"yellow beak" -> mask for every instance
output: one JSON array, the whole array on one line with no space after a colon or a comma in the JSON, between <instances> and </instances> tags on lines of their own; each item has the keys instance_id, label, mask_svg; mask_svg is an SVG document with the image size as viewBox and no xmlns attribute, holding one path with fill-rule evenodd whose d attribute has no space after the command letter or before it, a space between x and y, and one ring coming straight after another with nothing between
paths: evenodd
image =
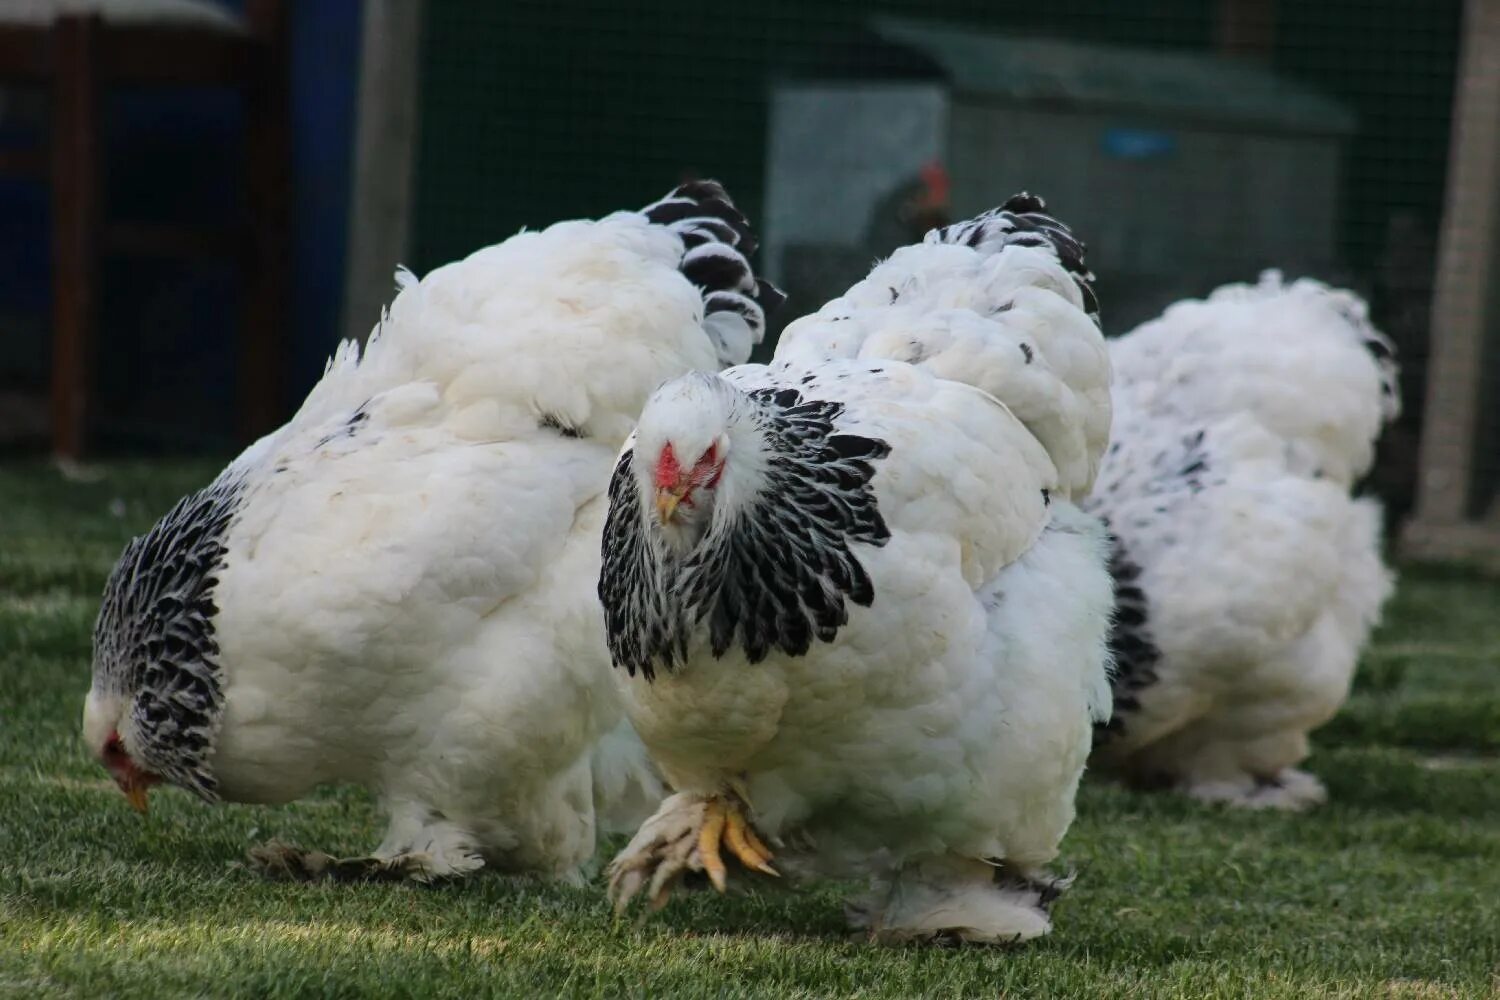
<instances>
[{"instance_id":1,"label":"yellow beak","mask_svg":"<svg viewBox=\"0 0 1500 1000\"><path fill-rule=\"evenodd\" d=\"M148 801L149 787L144 784L131 783L128 787L122 789L128 802L138 812L145 815L148 811Z\"/></svg>"},{"instance_id":2,"label":"yellow beak","mask_svg":"<svg viewBox=\"0 0 1500 1000\"><path fill-rule=\"evenodd\" d=\"M659 488L656 495L655 508L660 523L665 524L670 522L686 491L682 489Z\"/></svg>"}]
</instances>

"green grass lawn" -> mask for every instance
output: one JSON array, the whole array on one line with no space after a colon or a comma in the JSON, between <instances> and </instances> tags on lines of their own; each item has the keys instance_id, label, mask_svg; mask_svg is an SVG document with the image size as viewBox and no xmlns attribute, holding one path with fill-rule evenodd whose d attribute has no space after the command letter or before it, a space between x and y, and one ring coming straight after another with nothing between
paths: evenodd
<instances>
[{"instance_id":1,"label":"green grass lawn","mask_svg":"<svg viewBox=\"0 0 1500 1000\"><path fill-rule=\"evenodd\" d=\"M817 889L724 899L698 896L678 901L645 927L613 923L598 884L583 891L493 875L442 887L271 884L238 866L246 846L271 836L348 854L371 848L381 828L365 795L342 789L284 809L204 806L177 791L158 792L148 818L135 816L79 742L78 721L89 678L89 633L103 579L124 541L215 470L207 466L110 466L98 482L70 484L42 465L0 466L0 995L425 995L1010 996L1500 996L1500 587L1457 572L1408 571L1344 714L1320 733L1310 767L1328 782L1332 803L1309 817L1225 813L1168 796L1142 797L1087 781L1063 860L1080 878L1056 908L1054 935L1021 949L877 949L844 936L837 892Z\"/></svg>"}]
</instances>

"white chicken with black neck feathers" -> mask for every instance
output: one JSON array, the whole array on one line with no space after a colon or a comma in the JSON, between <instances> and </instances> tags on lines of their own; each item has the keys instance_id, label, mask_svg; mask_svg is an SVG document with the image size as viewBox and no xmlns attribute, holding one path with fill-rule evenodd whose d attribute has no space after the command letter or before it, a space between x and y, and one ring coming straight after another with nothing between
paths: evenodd
<instances>
[{"instance_id":1,"label":"white chicken with black neck feathers","mask_svg":"<svg viewBox=\"0 0 1500 1000\"><path fill-rule=\"evenodd\" d=\"M677 378L651 397L612 479L600 592L628 714L675 791L611 865L611 892L622 907L642 892L659 906L685 871L702 871L721 889L728 874L725 854L757 872L869 877L871 892L850 905L851 921L879 941L942 938L1006 942L1046 933L1057 884L1045 871L1070 823L1093 724L1108 712L1106 633L1112 599L1101 526L1072 505L1088 489L1109 429L1108 362L1080 244L1032 198L1019 195L1001 208L900 250L845 295L786 329L775 362Z\"/></svg>"},{"instance_id":2,"label":"white chicken with black neck feathers","mask_svg":"<svg viewBox=\"0 0 1500 1000\"><path fill-rule=\"evenodd\" d=\"M1286 282L1272 270L1256 284L1225 285L1203 300L1183 301L1110 345L1115 371L1116 432L1088 506L1110 524L1121 607L1112 639L1117 661L1114 717L1096 741L1095 762L1138 785L1173 788L1199 799L1247 808L1307 809L1327 797L1321 781L1296 766L1309 754L1309 733L1334 715L1347 697L1358 659L1393 584L1381 557L1382 512L1376 500L1350 496L1355 483L1372 466L1378 434L1400 411L1394 345L1370 324L1365 303L1352 293L1308 279Z\"/></svg>"},{"instance_id":3,"label":"white chicken with black neck feathers","mask_svg":"<svg viewBox=\"0 0 1500 1000\"><path fill-rule=\"evenodd\" d=\"M180 785L208 801L285 802L328 782L356 782L374 790L391 821L373 857L337 862L296 852L266 852L260 860L301 872L429 878L463 874L481 865L573 878L594 852L596 828L633 828L660 800L661 786L619 710L594 589L610 468L645 399L665 378L744 361L765 327L762 307L780 294L756 281L746 260L755 243L744 220L717 183L696 181L643 210L524 233L404 284L366 349L345 343L297 414L128 547L110 579L95 632L94 681L85 705L84 737L135 804L158 782Z\"/></svg>"}]
</instances>

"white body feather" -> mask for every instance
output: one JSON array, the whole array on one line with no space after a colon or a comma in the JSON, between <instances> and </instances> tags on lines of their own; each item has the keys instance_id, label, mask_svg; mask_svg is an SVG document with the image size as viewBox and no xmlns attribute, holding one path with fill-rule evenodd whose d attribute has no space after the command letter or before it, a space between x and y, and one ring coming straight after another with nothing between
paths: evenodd
<instances>
[{"instance_id":1,"label":"white body feather","mask_svg":"<svg viewBox=\"0 0 1500 1000\"><path fill-rule=\"evenodd\" d=\"M776 360L812 365L825 358L888 359L916 364L938 376L977 386L1005 404L1047 450L1058 469L1058 486L1069 498L1087 496L1110 432L1110 361L1096 325L1084 311L1079 288L1049 250L1015 245L989 256L966 247L929 242L900 249L841 297L788 327L778 345Z\"/></svg>"},{"instance_id":2,"label":"white body feather","mask_svg":"<svg viewBox=\"0 0 1500 1000\"><path fill-rule=\"evenodd\" d=\"M479 852L500 866L569 874L594 852L596 812L621 799L654 806L651 775L637 744L625 736L607 745L637 771L595 802L595 770L621 764L590 759L601 738L623 723L611 685L594 585L605 487L614 453L642 399L666 376L716 365L699 292L676 270L682 248L677 235L630 212L598 223L572 222L512 238L405 285L362 359L347 345L290 424L246 453L252 485L228 541L231 557L220 581L218 632L229 671L224 722L214 763L226 797L283 802L329 780L372 784L393 816L383 851ZM537 425L544 415L590 435L578 440ZM337 431L361 405L369 416L352 437ZM436 828L457 843L425 844Z\"/></svg>"}]
</instances>

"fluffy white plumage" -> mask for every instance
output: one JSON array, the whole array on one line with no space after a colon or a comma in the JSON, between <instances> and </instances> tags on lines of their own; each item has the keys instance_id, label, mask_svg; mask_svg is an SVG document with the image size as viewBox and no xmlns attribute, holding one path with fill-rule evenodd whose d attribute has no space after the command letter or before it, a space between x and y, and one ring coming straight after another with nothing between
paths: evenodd
<instances>
[{"instance_id":1,"label":"fluffy white plumage","mask_svg":"<svg viewBox=\"0 0 1500 1000\"><path fill-rule=\"evenodd\" d=\"M1379 429L1399 411L1392 345L1369 325L1364 303L1352 294L1306 279L1289 284L1270 271L1256 284L1223 287L1203 301L1184 302L1110 345L1115 368L1115 434L1089 508L1105 517L1118 541L1116 572L1124 574L1114 718L1094 757L1138 782L1173 785L1200 798L1255 807L1304 808L1324 799L1322 784L1294 767L1308 754L1308 732L1331 717L1347 696L1357 659L1392 584L1380 556L1381 512L1376 501L1350 497L1351 485L1370 468Z\"/></svg>"},{"instance_id":2,"label":"fluffy white plumage","mask_svg":"<svg viewBox=\"0 0 1500 1000\"><path fill-rule=\"evenodd\" d=\"M608 471L646 396L667 377L745 359L764 326L758 299L776 293L756 284L744 257L754 240L719 186L704 182L686 186L648 209L525 232L417 280L409 274L366 349L344 343L292 421L246 450L189 508L219 512L219 553L199 559L205 516L171 516L127 551L110 584L96 635L95 680L85 711L85 736L125 785L166 778L209 798L284 803L326 782L356 782L374 789L391 819L376 856L384 870L423 878L461 874L481 864L573 878L594 850L596 826L632 828L661 798L658 780L623 717L612 685L595 590ZM180 608L197 603L201 614L186 625Z\"/></svg>"},{"instance_id":3,"label":"fluffy white plumage","mask_svg":"<svg viewBox=\"0 0 1500 1000\"><path fill-rule=\"evenodd\" d=\"M921 244L900 249L845 294L789 327L778 345L776 360L806 366L831 358L891 359L919 365L937 376L974 385L1002 401L1047 450L1058 470L1058 487L1069 497L1087 496L1109 435L1111 406L1108 365L1097 334L1094 309L1050 245L1017 244L968 246L943 242L937 230Z\"/></svg>"},{"instance_id":4,"label":"fluffy white plumage","mask_svg":"<svg viewBox=\"0 0 1500 1000\"><path fill-rule=\"evenodd\" d=\"M1032 937L1050 928L1045 906L1057 889L1044 873L1070 823L1093 724L1108 712L1105 642L1111 597L1102 529L1066 498L1086 489L1109 430L1108 364L1077 242L1026 197L898 252L846 295L786 329L774 363L676 380L651 398L615 474L601 590L629 715L676 792L613 863L613 891L624 902L644 887L655 902L686 869L706 869L717 883L717 838L750 867L759 867L754 832L781 844L776 863L798 872L869 876L872 892L851 906L851 919L881 941L947 936L988 942Z\"/></svg>"}]
</instances>

